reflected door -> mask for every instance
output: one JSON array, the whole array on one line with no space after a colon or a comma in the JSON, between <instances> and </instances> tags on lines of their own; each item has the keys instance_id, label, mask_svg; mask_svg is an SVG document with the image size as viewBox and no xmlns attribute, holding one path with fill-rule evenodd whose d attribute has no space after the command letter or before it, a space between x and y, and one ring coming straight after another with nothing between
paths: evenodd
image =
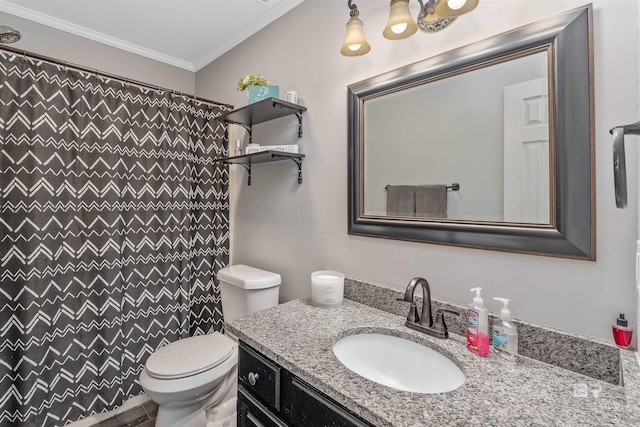
<instances>
[{"instance_id":1,"label":"reflected door","mask_svg":"<svg viewBox=\"0 0 640 427\"><path fill-rule=\"evenodd\" d=\"M549 142L548 79L541 78L505 87L504 98L504 221L544 224L550 224L550 196L549 169L550 159Z\"/></svg>"}]
</instances>

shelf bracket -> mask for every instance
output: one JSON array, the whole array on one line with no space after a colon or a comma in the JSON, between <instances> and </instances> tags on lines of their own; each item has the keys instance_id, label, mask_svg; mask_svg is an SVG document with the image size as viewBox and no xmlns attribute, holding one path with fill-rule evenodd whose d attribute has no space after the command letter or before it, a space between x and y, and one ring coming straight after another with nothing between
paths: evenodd
<instances>
[{"instance_id":1,"label":"shelf bracket","mask_svg":"<svg viewBox=\"0 0 640 427\"><path fill-rule=\"evenodd\" d=\"M247 132L249 136L249 144L253 143L252 142L252 126L244 123L229 120L225 120L226 123L231 124L237 125L243 127Z\"/></svg>"},{"instance_id":2,"label":"shelf bracket","mask_svg":"<svg viewBox=\"0 0 640 427\"><path fill-rule=\"evenodd\" d=\"M302 160L300 159L291 159L298 167L298 184L302 184L302 166L301 168Z\"/></svg>"},{"instance_id":3,"label":"shelf bracket","mask_svg":"<svg viewBox=\"0 0 640 427\"><path fill-rule=\"evenodd\" d=\"M239 163L238 164L247 170L248 176L247 185L250 186L251 186L251 163L247 164Z\"/></svg>"},{"instance_id":4,"label":"shelf bracket","mask_svg":"<svg viewBox=\"0 0 640 427\"><path fill-rule=\"evenodd\" d=\"M299 123L298 134L298 138L302 138L303 134L302 117L302 113L297 110L279 102L274 100L273 103L273 108L277 107L284 108L292 110L297 118Z\"/></svg>"},{"instance_id":5,"label":"shelf bracket","mask_svg":"<svg viewBox=\"0 0 640 427\"><path fill-rule=\"evenodd\" d=\"M295 113L295 114L298 119L299 123L298 134L298 138L302 138L303 134L302 118L302 114L300 113Z\"/></svg>"},{"instance_id":6,"label":"shelf bracket","mask_svg":"<svg viewBox=\"0 0 640 427\"><path fill-rule=\"evenodd\" d=\"M292 161L297 165L298 169L298 184L302 184L303 179L302 178L302 159L300 158L294 158L286 156L282 156L275 153L273 153L272 156L284 159L288 159Z\"/></svg>"}]
</instances>

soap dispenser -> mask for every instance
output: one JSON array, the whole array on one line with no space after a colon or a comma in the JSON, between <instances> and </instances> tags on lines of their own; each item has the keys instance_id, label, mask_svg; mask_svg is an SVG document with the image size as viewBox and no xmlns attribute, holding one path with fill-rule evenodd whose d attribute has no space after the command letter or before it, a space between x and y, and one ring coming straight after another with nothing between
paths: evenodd
<instances>
[{"instance_id":1,"label":"soap dispenser","mask_svg":"<svg viewBox=\"0 0 640 427\"><path fill-rule=\"evenodd\" d=\"M493 332L493 345L499 355L508 360L515 361L517 357L518 349L518 340L517 327L513 322L511 316L511 312L508 307L509 299L496 297L492 299L502 302L503 306L500 313L500 322L494 325Z\"/></svg>"},{"instance_id":2,"label":"soap dispenser","mask_svg":"<svg viewBox=\"0 0 640 427\"><path fill-rule=\"evenodd\" d=\"M632 339L633 333L633 329L628 326L628 322L625 318L625 315L621 313L616 321L616 324L612 324L612 328L615 342L618 347L625 349L630 347Z\"/></svg>"},{"instance_id":3,"label":"soap dispenser","mask_svg":"<svg viewBox=\"0 0 640 427\"><path fill-rule=\"evenodd\" d=\"M480 286L470 290L477 293L469 307L468 312L467 337L467 348L476 355L486 357L489 353L488 320L488 311L484 306Z\"/></svg>"}]
</instances>

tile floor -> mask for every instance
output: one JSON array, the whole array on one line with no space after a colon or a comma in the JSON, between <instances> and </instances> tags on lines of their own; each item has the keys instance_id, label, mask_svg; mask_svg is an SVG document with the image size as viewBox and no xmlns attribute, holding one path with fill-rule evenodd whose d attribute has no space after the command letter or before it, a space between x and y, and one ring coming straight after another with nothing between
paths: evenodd
<instances>
[{"instance_id":1,"label":"tile floor","mask_svg":"<svg viewBox=\"0 0 640 427\"><path fill-rule=\"evenodd\" d=\"M142 405L135 407L92 426L93 427L155 427L155 417L157 413L157 406L153 401L148 401Z\"/></svg>"}]
</instances>

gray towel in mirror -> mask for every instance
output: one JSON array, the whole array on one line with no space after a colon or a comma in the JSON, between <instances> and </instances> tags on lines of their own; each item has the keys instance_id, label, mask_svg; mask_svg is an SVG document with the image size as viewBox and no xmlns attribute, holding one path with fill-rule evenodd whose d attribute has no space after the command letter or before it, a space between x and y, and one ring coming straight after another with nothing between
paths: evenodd
<instances>
[{"instance_id":1,"label":"gray towel in mirror","mask_svg":"<svg viewBox=\"0 0 640 427\"><path fill-rule=\"evenodd\" d=\"M447 189L446 185L420 185L415 187L415 200L416 217L437 218L447 218Z\"/></svg>"},{"instance_id":2,"label":"gray towel in mirror","mask_svg":"<svg viewBox=\"0 0 640 427\"><path fill-rule=\"evenodd\" d=\"M392 216L396 216L415 217L415 191L414 193L415 186L409 185L389 185L387 188L387 215Z\"/></svg>"}]
</instances>

